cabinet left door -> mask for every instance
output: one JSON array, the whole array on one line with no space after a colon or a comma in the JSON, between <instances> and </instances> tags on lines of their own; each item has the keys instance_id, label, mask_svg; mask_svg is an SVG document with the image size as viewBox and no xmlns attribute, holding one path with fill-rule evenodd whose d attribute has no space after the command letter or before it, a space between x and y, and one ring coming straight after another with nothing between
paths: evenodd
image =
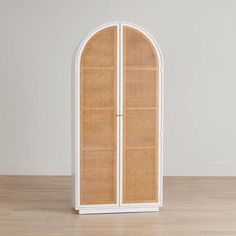
<instances>
[{"instance_id":1,"label":"cabinet left door","mask_svg":"<svg viewBox=\"0 0 236 236\"><path fill-rule=\"evenodd\" d=\"M98 32L89 40L84 49L81 56L80 67L80 151L80 205L113 204L117 204L117 126L117 38L117 27L113 26L104 29Z\"/></svg>"}]
</instances>

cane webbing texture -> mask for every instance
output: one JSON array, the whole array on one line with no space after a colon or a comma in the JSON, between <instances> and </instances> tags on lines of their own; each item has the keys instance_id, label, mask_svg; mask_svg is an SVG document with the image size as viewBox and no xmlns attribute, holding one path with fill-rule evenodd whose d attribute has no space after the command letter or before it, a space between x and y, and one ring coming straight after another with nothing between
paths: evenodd
<instances>
[{"instance_id":1,"label":"cane webbing texture","mask_svg":"<svg viewBox=\"0 0 236 236\"><path fill-rule=\"evenodd\" d=\"M157 125L156 123L157 121L156 112L155 110L139 109L131 109L133 110L126 109L125 114L124 112L125 128L125 142L126 140L125 147L128 148L156 148L156 136L157 134L155 130Z\"/></svg>"},{"instance_id":2,"label":"cane webbing texture","mask_svg":"<svg viewBox=\"0 0 236 236\"><path fill-rule=\"evenodd\" d=\"M155 70L141 70L135 69L137 70L132 70L126 67L126 77L128 78L126 81L126 90L128 91L126 94L126 102L127 108L139 108L137 107L143 108L141 107L148 108L154 108L157 104L156 94L157 86L157 81L156 76L157 74Z\"/></svg>"},{"instance_id":3,"label":"cane webbing texture","mask_svg":"<svg viewBox=\"0 0 236 236\"><path fill-rule=\"evenodd\" d=\"M84 89L87 93L84 93L84 107L87 108L110 108L114 109L114 103L115 101L114 92L110 92L114 90L114 71L112 70L102 69L98 70L92 69L84 69L83 75L84 83Z\"/></svg>"},{"instance_id":4,"label":"cane webbing texture","mask_svg":"<svg viewBox=\"0 0 236 236\"><path fill-rule=\"evenodd\" d=\"M125 184L124 203L142 203L155 202L156 200L157 188L156 190L157 173L156 168L157 164L156 159L156 153L154 148L150 149L127 149L125 157L125 170L124 168Z\"/></svg>"},{"instance_id":5,"label":"cane webbing texture","mask_svg":"<svg viewBox=\"0 0 236 236\"><path fill-rule=\"evenodd\" d=\"M89 41L86 45L82 54L80 69L81 69L80 76L80 205L91 204L115 204L117 195L116 190L116 155L117 151L116 142L116 129L117 92L116 94L117 86L117 27L110 27L96 33Z\"/></svg>"},{"instance_id":6,"label":"cane webbing texture","mask_svg":"<svg viewBox=\"0 0 236 236\"><path fill-rule=\"evenodd\" d=\"M158 135L159 131L158 122L159 111L158 102L158 89L159 83L158 72L159 66L156 51L149 39L140 32L129 27L124 27L123 38L124 36L123 49L123 203L141 203L158 202L158 196Z\"/></svg>"},{"instance_id":7,"label":"cane webbing texture","mask_svg":"<svg viewBox=\"0 0 236 236\"><path fill-rule=\"evenodd\" d=\"M103 151L98 150L93 151L89 150L90 151L83 151L83 157L81 160L81 176L83 176L83 181L81 181L81 190L83 190L80 201L84 204L100 204L105 203L107 204L111 202L115 202L114 189L115 180L114 177L114 173L117 173L115 168L116 164L115 152L111 150L111 151L107 150Z\"/></svg>"},{"instance_id":8,"label":"cane webbing texture","mask_svg":"<svg viewBox=\"0 0 236 236\"><path fill-rule=\"evenodd\" d=\"M155 48L154 47L148 38L141 32L137 30L133 29L129 27L124 27L124 31L123 32L124 36L124 40L123 42L125 47L124 50L125 55L123 56L126 56L125 61L123 61L126 66L130 66L136 68L140 66L145 67L156 69L158 68L158 62Z\"/></svg>"}]
</instances>

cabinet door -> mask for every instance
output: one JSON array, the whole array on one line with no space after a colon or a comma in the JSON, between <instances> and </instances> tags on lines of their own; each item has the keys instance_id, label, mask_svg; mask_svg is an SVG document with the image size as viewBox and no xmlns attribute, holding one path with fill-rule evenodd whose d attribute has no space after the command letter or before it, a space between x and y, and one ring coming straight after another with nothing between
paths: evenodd
<instances>
[{"instance_id":1,"label":"cabinet door","mask_svg":"<svg viewBox=\"0 0 236 236\"><path fill-rule=\"evenodd\" d=\"M117 127L116 121L117 99L117 27L113 26L100 31L93 36L86 45L81 56L80 73L80 205L103 204L116 204L117 188L116 178L117 166L117 147L116 143Z\"/></svg>"},{"instance_id":2,"label":"cabinet door","mask_svg":"<svg viewBox=\"0 0 236 236\"><path fill-rule=\"evenodd\" d=\"M159 72L158 74L159 64L155 49L149 39L140 32L125 25L123 32L123 192L123 203L144 203L157 202L158 200L158 144L159 124L158 119L159 115L158 100Z\"/></svg>"}]
</instances>

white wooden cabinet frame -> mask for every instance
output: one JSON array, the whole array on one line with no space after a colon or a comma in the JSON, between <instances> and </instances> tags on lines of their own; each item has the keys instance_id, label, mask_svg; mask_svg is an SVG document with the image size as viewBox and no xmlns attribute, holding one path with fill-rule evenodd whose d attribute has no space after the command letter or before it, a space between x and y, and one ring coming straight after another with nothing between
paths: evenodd
<instances>
[{"instance_id":1,"label":"white wooden cabinet frame","mask_svg":"<svg viewBox=\"0 0 236 236\"><path fill-rule=\"evenodd\" d=\"M164 65L161 51L155 39L145 30L139 26L135 25L136 24L120 21L116 21L101 25L87 35L76 50L73 57L72 68L72 123L71 127L72 141L72 166L73 188L74 188L73 195L73 202L75 210L79 210L79 214L113 213L130 212L140 212L159 211L159 207L162 207L163 197L163 103L164 81ZM157 187L159 201L156 203L133 203L123 204L122 199L122 126L123 128L122 119L118 119L117 126L117 148L117 160L117 169L116 173L117 183L117 204L80 205L80 104L79 100L80 96L80 61L83 50L88 41L98 32L105 28L115 26L117 27L117 54L118 58L117 63L117 77L118 81L117 85L117 114L122 116L123 112L122 102L123 74L123 61L122 63L123 55L123 27L126 26L130 27L144 34L150 41L154 47L159 61L159 85L158 89L159 99L159 138L158 142L159 147L158 152L158 189Z\"/></svg>"}]
</instances>

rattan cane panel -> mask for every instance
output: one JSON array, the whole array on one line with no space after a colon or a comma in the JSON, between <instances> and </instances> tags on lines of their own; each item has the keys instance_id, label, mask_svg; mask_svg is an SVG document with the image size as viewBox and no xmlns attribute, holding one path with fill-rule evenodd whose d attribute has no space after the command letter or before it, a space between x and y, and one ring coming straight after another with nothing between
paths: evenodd
<instances>
[{"instance_id":1,"label":"rattan cane panel","mask_svg":"<svg viewBox=\"0 0 236 236\"><path fill-rule=\"evenodd\" d=\"M109 107L114 108L114 100L115 100L113 91L116 84L116 82L114 78L114 70L110 70L102 69L98 70L92 69L85 69L83 75L84 81L83 85L84 97L84 104L83 104L85 108L97 107Z\"/></svg>"},{"instance_id":2,"label":"rattan cane panel","mask_svg":"<svg viewBox=\"0 0 236 236\"><path fill-rule=\"evenodd\" d=\"M117 44L116 39L116 27L110 27L100 31L96 34L90 40L87 44L83 52L83 60L87 67L88 66L98 66L96 67L103 66L114 66L116 63L116 57L114 57L114 47L115 49Z\"/></svg>"},{"instance_id":3,"label":"rattan cane panel","mask_svg":"<svg viewBox=\"0 0 236 236\"><path fill-rule=\"evenodd\" d=\"M157 102L156 92L157 88L157 81L156 77L157 75L157 71L155 70L152 71L148 70L136 71L138 70L127 70L126 73L127 78L126 83L126 90L128 91L126 94L126 106L127 108L138 107L145 107L143 108L151 107L155 107Z\"/></svg>"},{"instance_id":4,"label":"rattan cane panel","mask_svg":"<svg viewBox=\"0 0 236 236\"><path fill-rule=\"evenodd\" d=\"M93 111L91 110L87 110L83 112L83 148L89 149L110 149L115 147L115 144L114 135L116 127L114 127L114 117L116 117L115 113L112 109L111 111L107 110L97 110Z\"/></svg>"},{"instance_id":5,"label":"rattan cane panel","mask_svg":"<svg viewBox=\"0 0 236 236\"><path fill-rule=\"evenodd\" d=\"M158 64L157 55L155 49L152 44L146 36L142 33L136 30L129 27L124 27L125 49L125 54L126 59L125 64L128 66L136 66L136 67L140 66L151 67L157 68Z\"/></svg>"},{"instance_id":6,"label":"rattan cane panel","mask_svg":"<svg viewBox=\"0 0 236 236\"><path fill-rule=\"evenodd\" d=\"M125 179L124 183L124 187L125 191L123 195L123 200L125 203L142 202L142 203L147 202L157 202L157 171L156 152L155 147L154 149L126 150L124 162L125 169L123 175Z\"/></svg>"},{"instance_id":7,"label":"rattan cane panel","mask_svg":"<svg viewBox=\"0 0 236 236\"><path fill-rule=\"evenodd\" d=\"M81 193L81 204L99 204L116 203L116 159L113 151L84 151L81 160L81 189L83 190Z\"/></svg>"},{"instance_id":8,"label":"rattan cane panel","mask_svg":"<svg viewBox=\"0 0 236 236\"><path fill-rule=\"evenodd\" d=\"M158 72L159 66L156 52L152 44L148 38L140 32L129 27L124 27L123 57L123 145L123 203L145 203L158 201L158 150L158 135L159 131L158 124L159 110L158 89L159 83Z\"/></svg>"},{"instance_id":9,"label":"rattan cane panel","mask_svg":"<svg viewBox=\"0 0 236 236\"><path fill-rule=\"evenodd\" d=\"M156 127L157 123L156 110L142 110L136 109L138 110L126 110L124 117L125 126L126 128L125 133L126 139L125 137L126 142L125 147L129 148L130 147L155 147L156 145L157 136Z\"/></svg>"},{"instance_id":10,"label":"rattan cane panel","mask_svg":"<svg viewBox=\"0 0 236 236\"><path fill-rule=\"evenodd\" d=\"M117 151L116 142L116 122L117 80L117 31L116 27L109 27L99 32L92 37L86 45L81 57L80 74L80 163L80 205L91 204L112 204L116 203L116 155Z\"/></svg>"}]
</instances>

